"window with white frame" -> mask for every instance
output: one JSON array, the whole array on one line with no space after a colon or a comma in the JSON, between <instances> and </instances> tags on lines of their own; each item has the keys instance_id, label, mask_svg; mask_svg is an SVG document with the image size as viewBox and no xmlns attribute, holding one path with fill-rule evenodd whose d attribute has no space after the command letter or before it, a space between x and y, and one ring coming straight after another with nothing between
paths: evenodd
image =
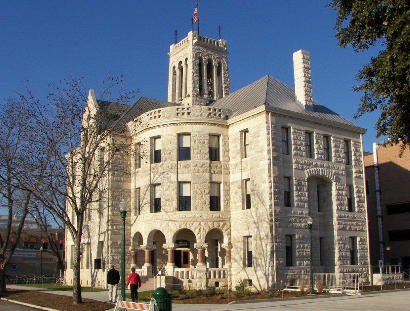
<instances>
[{"instance_id":1,"label":"window with white frame","mask_svg":"<svg viewBox=\"0 0 410 311\"><path fill-rule=\"evenodd\" d=\"M141 143L135 143L134 148L134 165L135 169L137 169L141 167Z\"/></svg>"},{"instance_id":2,"label":"window with white frame","mask_svg":"<svg viewBox=\"0 0 410 311\"><path fill-rule=\"evenodd\" d=\"M290 149L290 145L289 134L290 130L289 127L282 127L281 130L282 149L282 154L289 155Z\"/></svg>"},{"instance_id":3,"label":"window with white frame","mask_svg":"<svg viewBox=\"0 0 410 311\"><path fill-rule=\"evenodd\" d=\"M151 187L151 208L150 212L152 213L156 213L161 211L161 185L159 184L153 184Z\"/></svg>"},{"instance_id":4,"label":"window with white frame","mask_svg":"<svg viewBox=\"0 0 410 311\"><path fill-rule=\"evenodd\" d=\"M134 213L135 215L139 215L141 212L141 207L140 202L141 198L140 197L141 193L140 192L140 188L136 188L135 190L134 197Z\"/></svg>"},{"instance_id":5,"label":"window with white frame","mask_svg":"<svg viewBox=\"0 0 410 311\"><path fill-rule=\"evenodd\" d=\"M241 151L241 158L246 158L248 157L249 139L249 132L247 128L246 130L242 130L240 133L240 138L241 148L240 153Z\"/></svg>"},{"instance_id":6,"label":"window with white frame","mask_svg":"<svg viewBox=\"0 0 410 311\"><path fill-rule=\"evenodd\" d=\"M251 209L251 198L250 183L250 179L244 179L242 182L242 191L243 205L243 209Z\"/></svg>"},{"instance_id":7,"label":"window with white frame","mask_svg":"<svg viewBox=\"0 0 410 311\"><path fill-rule=\"evenodd\" d=\"M313 145L313 133L311 132L305 132L305 156L308 158L314 158Z\"/></svg>"},{"instance_id":8,"label":"window with white frame","mask_svg":"<svg viewBox=\"0 0 410 311\"><path fill-rule=\"evenodd\" d=\"M152 146L151 151L152 149L151 162L154 163L160 163L161 161L161 154L162 144L161 137L155 137L151 139Z\"/></svg>"},{"instance_id":9,"label":"window with white frame","mask_svg":"<svg viewBox=\"0 0 410 311\"><path fill-rule=\"evenodd\" d=\"M210 135L209 138L209 157L210 161L220 161L220 137L217 135Z\"/></svg>"},{"instance_id":10,"label":"window with white frame","mask_svg":"<svg viewBox=\"0 0 410 311\"><path fill-rule=\"evenodd\" d=\"M344 145L345 163L347 165L351 165L352 163L351 143L351 141L346 139L345 139L344 141Z\"/></svg>"},{"instance_id":11,"label":"window with white frame","mask_svg":"<svg viewBox=\"0 0 410 311\"><path fill-rule=\"evenodd\" d=\"M220 197L220 183L211 182L210 185L210 210L213 211L219 211L221 210Z\"/></svg>"},{"instance_id":12,"label":"window with white frame","mask_svg":"<svg viewBox=\"0 0 410 311\"><path fill-rule=\"evenodd\" d=\"M352 185L347 185L347 201L348 211L350 212L354 212L355 210L355 208L354 189Z\"/></svg>"},{"instance_id":13,"label":"window with white frame","mask_svg":"<svg viewBox=\"0 0 410 311\"><path fill-rule=\"evenodd\" d=\"M333 160L332 159L331 148L331 140L330 136L324 135L323 138L323 144L324 160L329 161Z\"/></svg>"},{"instance_id":14,"label":"window with white frame","mask_svg":"<svg viewBox=\"0 0 410 311\"><path fill-rule=\"evenodd\" d=\"M357 243L357 237L349 237L349 245L350 261L350 265L356 265L358 264L358 260Z\"/></svg>"},{"instance_id":15,"label":"window with white frame","mask_svg":"<svg viewBox=\"0 0 410 311\"><path fill-rule=\"evenodd\" d=\"M189 134L178 134L178 159L179 161L190 160L191 158L191 135Z\"/></svg>"},{"instance_id":16,"label":"window with white frame","mask_svg":"<svg viewBox=\"0 0 410 311\"><path fill-rule=\"evenodd\" d=\"M286 262L286 266L294 266L295 264L295 239L294 235L286 235L285 238L285 250Z\"/></svg>"},{"instance_id":17,"label":"window with white frame","mask_svg":"<svg viewBox=\"0 0 410 311\"><path fill-rule=\"evenodd\" d=\"M285 177L283 178L284 186L284 206L286 207L290 207L291 205L291 177Z\"/></svg>"},{"instance_id":18,"label":"window with white frame","mask_svg":"<svg viewBox=\"0 0 410 311\"><path fill-rule=\"evenodd\" d=\"M189 182L179 182L179 197L178 210L181 211L190 211L191 209L191 183Z\"/></svg>"},{"instance_id":19,"label":"window with white frame","mask_svg":"<svg viewBox=\"0 0 410 311\"><path fill-rule=\"evenodd\" d=\"M244 249L244 267L251 267L253 266L253 262L252 243L252 236L245 236L243 237Z\"/></svg>"}]
</instances>

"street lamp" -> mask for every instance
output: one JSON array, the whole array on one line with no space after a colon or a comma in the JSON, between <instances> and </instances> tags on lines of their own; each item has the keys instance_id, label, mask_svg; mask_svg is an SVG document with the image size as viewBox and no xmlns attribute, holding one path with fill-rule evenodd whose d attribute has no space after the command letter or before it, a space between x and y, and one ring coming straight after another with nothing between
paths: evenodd
<instances>
[{"instance_id":1,"label":"street lamp","mask_svg":"<svg viewBox=\"0 0 410 311\"><path fill-rule=\"evenodd\" d=\"M314 285L313 268L313 254L312 249L313 245L312 236L312 231L313 221L311 217L309 217L307 221L308 229L309 229L310 241L310 294L314 294Z\"/></svg>"},{"instance_id":2,"label":"street lamp","mask_svg":"<svg viewBox=\"0 0 410 311\"><path fill-rule=\"evenodd\" d=\"M43 283L43 279L42 277L43 273L42 269L43 265L42 264L42 260L43 246L41 246L40 249L40 273L41 283Z\"/></svg>"},{"instance_id":3,"label":"street lamp","mask_svg":"<svg viewBox=\"0 0 410 311\"><path fill-rule=\"evenodd\" d=\"M120 201L119 205L120 213L122 221L122 238L121 259L121 295L123 300L125 300L125 222L127 211L127 203L124 198Z\"/></svg>"}]
</instances>

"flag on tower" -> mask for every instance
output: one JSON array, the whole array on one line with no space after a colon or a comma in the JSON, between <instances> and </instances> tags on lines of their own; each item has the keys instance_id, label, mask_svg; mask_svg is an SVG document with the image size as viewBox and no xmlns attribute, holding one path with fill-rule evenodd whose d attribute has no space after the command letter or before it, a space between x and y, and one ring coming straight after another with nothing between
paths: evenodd
<instances>
[{"instance_id":1,"label":"flag on tower","mask_svg":"<svg viewBox=\"0 0 410 311\"><path fill-rule=\"evenodd\" d=\"M192 19L194 23L197 23L198 21L198 7L195 7L194 14L193 12L193 17Z\"/></svg>"}]
</instances>

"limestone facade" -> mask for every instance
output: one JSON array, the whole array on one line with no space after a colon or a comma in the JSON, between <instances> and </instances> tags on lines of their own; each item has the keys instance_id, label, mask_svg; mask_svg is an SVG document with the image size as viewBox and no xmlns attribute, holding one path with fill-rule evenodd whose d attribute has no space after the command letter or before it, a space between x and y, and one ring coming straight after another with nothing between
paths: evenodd
<instances>
[{"instance_id":1,"label":"limestone facade","mask_svg":"<svg viewBox=\"0 0 410 311\"><path fill-rule=\"evenodd\" d=\"M98 213L94 212L87 223L88 237L83 239L88 265L83 266L81 278L84 285L105 286L107 268L112 264L119 268L121 220L119 214L119 201L124 198L129 206L126 221L126 268L134 266L146 279L158 274L172 276L173 287L182 286L188 288L226 287L233 288L244 279L250 287L258 289L305 283L309 270L311 250L313 254L313 271L318 278L326 274L336 279L341 274L358 273L366 280L369 270L366 205L363 168L362 129L313 102L308 109L295 98L294 91L269 76L229 95L229 79L226 41L209 39L190 32L186 38L170 48L168 103L157 103L159 108L142 110L147 99L142 99L135 104L139 109L127 124L121 139L127 143L128 152L113 160L106 181L107 187L98 203ZM66 233L66 283L72 282L70 235ZM309 219L312 221L312 250L310 246ZM205 70L200 71L200 63L212 73L210 80ZM101 269L95 269L95 259L101 259ZM98 101L87 103L98 107ZM207 81L208 90L201 81Z\"/></svg>"}]
</instances>

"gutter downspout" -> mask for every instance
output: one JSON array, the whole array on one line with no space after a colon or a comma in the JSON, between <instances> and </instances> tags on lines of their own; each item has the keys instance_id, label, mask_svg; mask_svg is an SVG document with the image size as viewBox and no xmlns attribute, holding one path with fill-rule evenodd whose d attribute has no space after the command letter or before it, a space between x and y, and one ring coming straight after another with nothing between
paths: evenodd
<instances>
[{"instance_id":1,"label":"gutter downspout","mask_svg":"<svg viewBox=\"0 0 410 311\"><path fill-rule=\"evenodd\" d=\"M276 261L275 240L275 218L274 207L275 209L274 202L274 192L273 171L273 160L272 139L272 119L271 117L272 113L270 112L268 113L269 119L269 146L270 150L269 154L270 160L270 167L271 189L271 193L272 215L272 237L271 235L272 243L272 249L273 257L272 255L273 267L273 283L276 288L277 278L277 266Z\"/></svg>"},{"instance_id":2,"label":"gutter downspout","mask_svg":"<svg viewBox=\"0 0 410 311\"><path fill-rule=\"evenodd\" d=\"M379 245L379 257L383 262L384 264L384 246L383 231L382 216L381 203L380 194L379 173L378 160L377 151L378 147L377 143L373 143L373 151L374 167L375 187L376 199L377 221L378 225Z\"/></svg>"}]
</instances>

